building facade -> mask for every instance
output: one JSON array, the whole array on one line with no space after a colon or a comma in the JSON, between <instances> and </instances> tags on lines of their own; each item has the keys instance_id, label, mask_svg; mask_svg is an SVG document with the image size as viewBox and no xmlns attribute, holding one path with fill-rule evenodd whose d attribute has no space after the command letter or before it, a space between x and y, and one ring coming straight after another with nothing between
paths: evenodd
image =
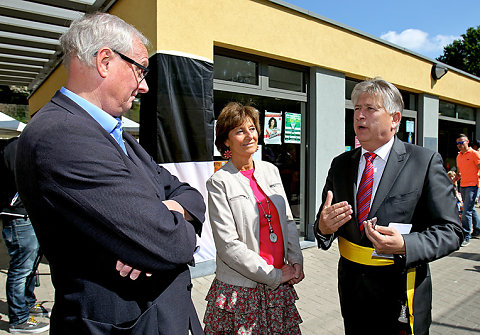
<instances>
[{"instance_id":1,"label":"building facade","mask_svg":"<svg viewBox=\"0 0 480 335\"><path fill-rule=\"evenodd\" d=\"M357 82L378 76L394 84L401 90L405 103L399 137L407 141L439 151L442 155L447 169L454 167L456 154L455 138L458 133L465 133L472 138L479 135L480 113L480 78L447 66L448 73L436 81L431 74L435 60L428 58L279 0L185 0L179 1L157 0L118 0L109 11L135 26L150 39L150 62L154 75L147 77L151 91L140 99L140 122L140 142L160 162L212 161L221 159L213 147L214 121L225 104L234 101L252 104L260 111L263 129L276 126L277 138L271 138L266 134L260 139L261 149L258 157L278 165L301 236L308 240L313 240L312 226L321 201L322 191L331 160L342 152L356 147L353 129L353 106L350 100L351 91ZM65 69L60 65L30 97L30 111L34 113L45 104L66 79ZM182 139L169 148L175 136ZM177 103L169 106L172 96Z\"/></svg>"}]
</instances>

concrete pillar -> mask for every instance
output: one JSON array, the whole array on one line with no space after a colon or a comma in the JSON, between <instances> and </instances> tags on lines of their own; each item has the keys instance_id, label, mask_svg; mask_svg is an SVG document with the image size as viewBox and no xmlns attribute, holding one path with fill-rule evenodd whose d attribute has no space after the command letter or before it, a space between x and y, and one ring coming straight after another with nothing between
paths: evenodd
<instances>
[{"instance_id":1,"label":"concrete pillar","mask_svg":"<svg viewBox=\"0 0 480 335\"><path fill-rule=\"evenodd\" d=\"M438 152L438 123L439 103L439 99L437 96L433 96L425 94L419 94L419 106L417 118L418 124L418 136L417 140L419 145L430 149Z\"/></svg>"},{"instance_id":2,"label":"concrete pillar","mask_svg":"<svg viewBox=\"0 0 480 335\"><path fill-rule=\"evenodd\" d=\"M306 149L307 153L306 175L307 181L307 186L305 203L308 226L306 237L309 240L314 240L313 230L313 226L316 214L321 204L323 188L332 159L345 151L345 77L343 73L336 72L321 68L315 67L310 69L310 85L308 122L309 128L308 132L309 136Z\"/></svg>"}]
</instances>

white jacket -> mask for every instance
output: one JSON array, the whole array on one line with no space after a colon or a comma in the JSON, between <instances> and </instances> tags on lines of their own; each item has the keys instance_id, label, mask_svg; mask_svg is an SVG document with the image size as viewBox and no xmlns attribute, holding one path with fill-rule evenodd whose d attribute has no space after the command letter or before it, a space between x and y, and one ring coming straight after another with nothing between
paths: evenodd
<instances>
[{"instance_id":1,"label":"white jacket","mask_svg":"<svg viewBox=\"0 0 480 335\"><path fill-rule=\"evenodd\" d=\"M228 161L226 165L219 169L207 182L209 216L217 252L216 265L216 278L225 283L238 286L254 288L259 283L265 284L273 290L281 284L282 271L267 263L259 254L259 239L260 233L259 210L248 178L242 175L232 162ZM281 225L284 243L284 255L286 262L292 265L298 263L303 265L303 261L296 224L291 212L277 167L270 163L262 161L254 161L254 176L259 186L269 198L278 211Z\"/></svg>"}]
</instances>

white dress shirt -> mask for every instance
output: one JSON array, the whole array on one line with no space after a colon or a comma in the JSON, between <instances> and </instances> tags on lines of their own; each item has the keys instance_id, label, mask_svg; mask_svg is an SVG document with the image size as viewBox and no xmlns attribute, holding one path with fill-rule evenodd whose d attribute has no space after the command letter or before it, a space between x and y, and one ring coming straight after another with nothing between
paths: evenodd
<instances>
[{"instance_id":1,"label":"white dress shirt","mask_svg":"<svg viewBox=\"0 0 480 335\"><path fill-rule=\"evenodd\" d=\"M384 169L394 142L394 136L388 142L374 151L375 154L377 155L373 162L374 171L373 182L372 197L371 195L370 208L371 208L379 183L383 174ZM367 151L362 147L361 151L361 156L358 168L357 185L356 192L360 184L363 172L365 168L366 160L364 156Z\"/></svg>"}]
</instances>

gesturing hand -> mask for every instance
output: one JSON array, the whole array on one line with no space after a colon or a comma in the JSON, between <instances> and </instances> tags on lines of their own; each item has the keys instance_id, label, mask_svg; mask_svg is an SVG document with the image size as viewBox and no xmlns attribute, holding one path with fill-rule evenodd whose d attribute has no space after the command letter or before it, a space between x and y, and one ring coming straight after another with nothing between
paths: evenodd
<instances>
[{"instance_id":1,"label":"gesturing hand","mask_svg":"<svg viewBox=\"0 0 480 335\"><path fill-rule=\"evenodd\" d=\"M341 202L331 205L333 199L333 195L332 191L328 191L327 194L323 209L320 214L319 220L318 227L319 232L323 235L329 235L335 232L344 224L350 220L353 213L352 207L345 201Z\"/></svg>"}]
</instances>

